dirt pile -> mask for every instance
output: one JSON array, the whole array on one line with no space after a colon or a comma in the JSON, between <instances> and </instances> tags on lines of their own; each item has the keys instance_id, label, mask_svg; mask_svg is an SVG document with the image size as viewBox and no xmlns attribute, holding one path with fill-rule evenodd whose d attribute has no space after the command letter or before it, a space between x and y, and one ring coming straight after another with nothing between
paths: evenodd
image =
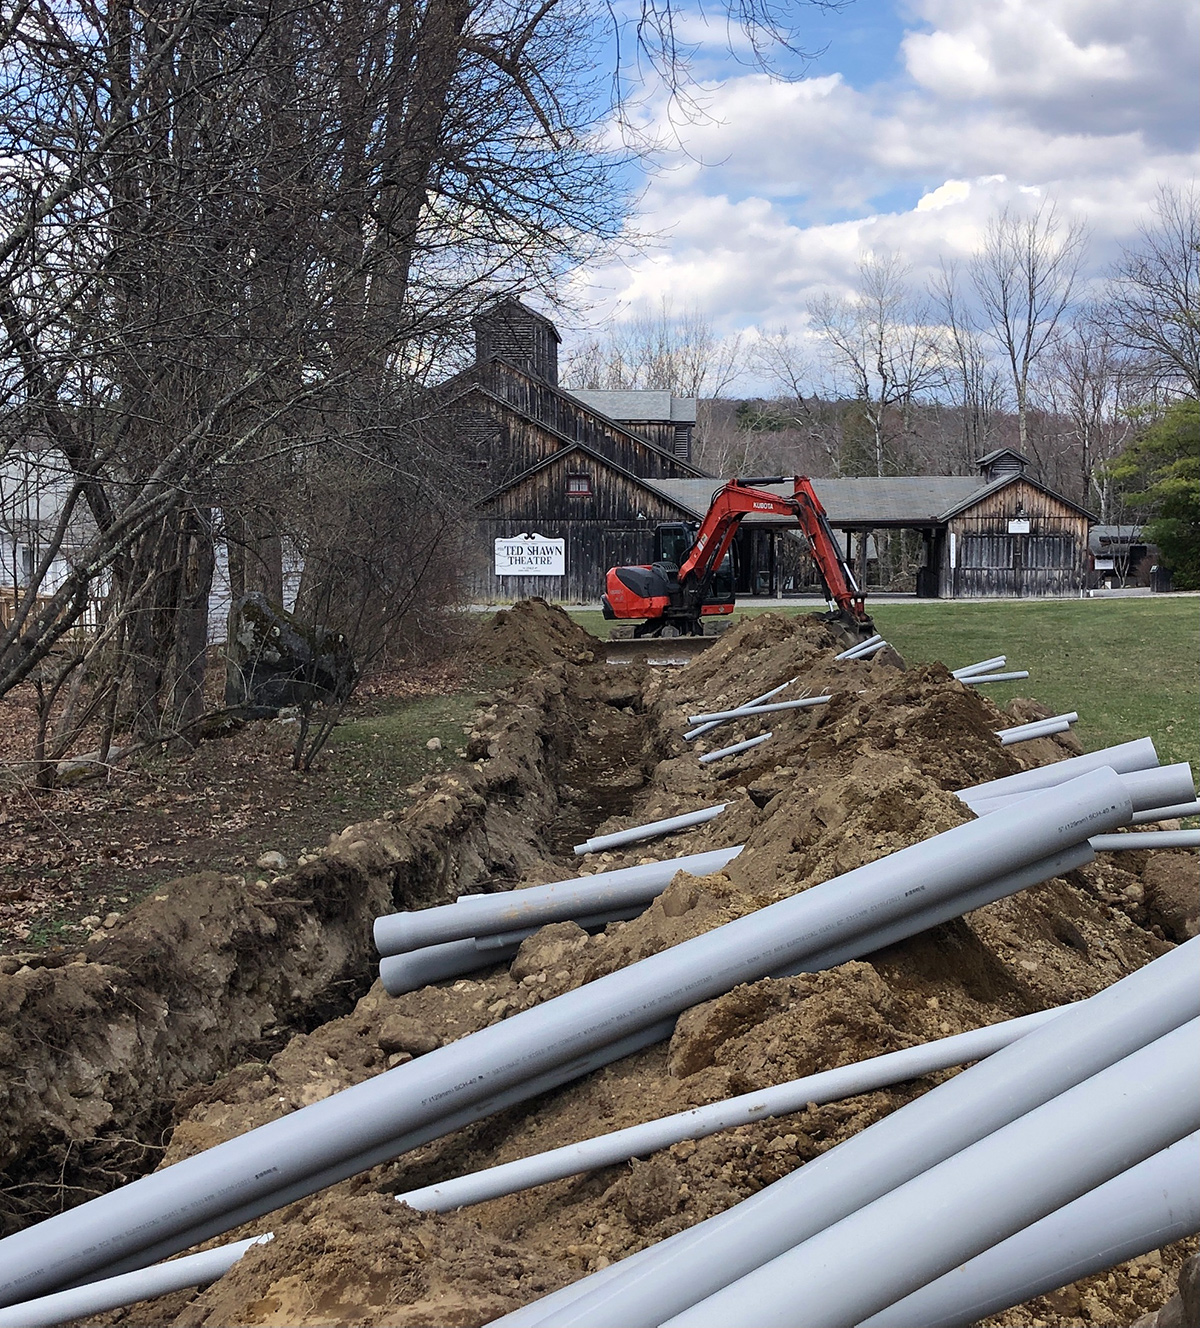
<instances>
[{"instance_id":1,"label":"dirt pile","mask_svg":"<svg viewBox=\"0 0 1200 1328\"><path fill-rule=\"evenodd\" d=\"M496 613L480 630L475 648L477 660L485 667L536 669L564 660L578 664L592 663L595 656L596 640L574 622L565 611L538 598L518 602L513 608Z\"/></svg>"},{"instance_id":2,"label":"dirt pile","mask_svg":"<svg viewBox=\"0 0 1200 1328\"><path fill-rule=\"evenodd\" d=\"M673 677L652 676L646 701L655 716L663 749L688 758L678 768L661 772L664 780L678 774L693 784L701 773L694 756L770 731L773 739L743 754L716 762L706 774L716 785L751 785L755 779L779 769L784 781L798 771L812 771L822 779L847 770L859 757L894 752L947 789L956 789L1075 754L1079 744L1072 733L1001 749L994 731L1049 713L1036 702L1017 701L1001 712L983 692L960 683L939 663L906 670L891 652L864 661L837 661L829 626L815 615L789 618L768 614L744 621L704 655ZM771 701L782 702L807 696L832 695L829 704L729 722L689 743L683 739L689 715L730 709L795 677L797 681Z\"/></svg>"},{"instance_id":3,"label":"dirt pile","mask_svg":"<svg viewBox=\"0 0 1200 1328\"><path fill-rule=\"evenodd\" d=\"M606 807L624 806L644 781L653 757L642 753L644 733L629 704L637 698L636 675L617 676L556 660L553 668L513 683L479 719L470 740L476 764L422 781L415 804L401 815L355 825L332 837L327 848L273 879L205 874L166 884L78 952L21 956L0 961L0 1165L4 1178L0 1231L12 1230L134 1177L155 1165L177 1095L247 1059L265 1060L295 1035L350 1010L375 976L370 923L382 911L447 902L468 889L504 888L525 877L545 879L568 874L552 861L556 841L582 821L593 824L596 787L570 783L581 750L599 741L609 753L610 770L597 776ZM531 639L528 616L514 612L492 638L500 651Z\"/></svg>"},{"instance_id":4,"label":"dirt pile","mask_svg":"<svg viewBox=\"0 0 1200 1328\"><path fill-rule=\"evenodd\" d=\"M563 876L570 830L611 828L722 800L725 814L682 836L587 861L591 870L744 842L726 872L702 879L681 874L641 917L590 937L571 922L545 928L525 942L512 964L389 1000L376 983L348 1013L294 1038L266 1062L254 1061L178 1101L167 1163L214 1144L775 901L971 818L952 789L1070 753L1053 741L1001 750L993 734L1008 718L937 665L905 671L893 660L841 664L823 623L767 617L740 626L686 669L652 674L555 660L480 716L470 747L478 778L462 794L432 785L422 805L456 834L456 806L480 797L473 847L438 860L436 828L427 847L431 902L460 886ZM675 1146L652 1156L442 1216L414 1214L392 1200L394 1194L615 1128L1091 994L1163 953L1167 911L1184 927L1176 855L1127 854L1033 889L828 972L752 982L683 1013L669 1041L430 1144L227 1236L276 1232L214 1287L104 1316L103 1323L476 1325L729 1207L924 1092L950 1072ZM1165 1301L1187 1248L1183 1244L1000 1317L997 1324L1127 1324ZM755 695L799 672L810 694L832 693L833 702L777 721L772 742L740 759L703 769L681 737L687 715ZM522 762L542 772L532 786Z\"/></svg>"}]
</instances>

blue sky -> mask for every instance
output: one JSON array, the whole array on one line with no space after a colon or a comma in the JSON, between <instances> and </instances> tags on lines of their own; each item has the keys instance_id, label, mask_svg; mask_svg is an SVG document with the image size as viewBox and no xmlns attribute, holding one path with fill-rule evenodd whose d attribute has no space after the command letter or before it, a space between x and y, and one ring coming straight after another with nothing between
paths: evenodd
<instances>
[{"instance_id":1,"label":"blue sky","mask_svg":"<svg viewBox=\"0 0 1200 1328\"><path fill-rule=\"evenodd\" d=\"M707 114L690 125L672 117L665 98L647 89L643 125L671 144L654 156L630 230L631 248L621 259L578 273L572 293L592 325L655 307L663 298L702 310L724 334L761 326L803 326L806 305L825 291L846 291L864 254L895 251L911 266L914 286L923 285L943 260L967 261L996 211L1053 202L1065 219L1085 221L1091 233L1088 271L1099 275L1148 218L1159 184L1188 185L1198 171L1196 93L1200 80L1200 7L1174 0L853 0L837 13L797 5L801 41L821 53L806 66L785 62L790 81L774 82L729 51L726 28L713 5L685 12L683 28L696 47L694 66Z\"/></svg>"}]
</instances>

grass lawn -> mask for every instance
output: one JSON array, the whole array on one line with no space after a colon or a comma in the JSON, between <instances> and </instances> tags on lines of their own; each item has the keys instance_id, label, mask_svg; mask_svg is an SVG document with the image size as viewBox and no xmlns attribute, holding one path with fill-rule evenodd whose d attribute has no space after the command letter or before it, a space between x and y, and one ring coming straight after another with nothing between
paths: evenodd
<instances>
[{"instance_id":1,"label":"grass lawn","mask_svg":"<svg viewBox=\"0 0 1200 1328\"><path fill-rule=\"evenodd\" d=\"M1081 717L1075 729L1088 751L1147 735L1153 737L1163 762L1196 761L1200 728L1200 599L1158 596L1137 599L883 602L869 605L877 627L909 663L940 659L952 668L1000 654L1008 655L1008 669L1029 669L1028 680L988 686L988 695L1000 704L1017 695L1035 698L1059 713L1076 709ZM598 611L579 611L572 615L585 629L605 638L608 627ZM749 608L738 612L753 614L772 610ZM811 610L775 609L786 614Z\"/></svg>"}]
</instances>

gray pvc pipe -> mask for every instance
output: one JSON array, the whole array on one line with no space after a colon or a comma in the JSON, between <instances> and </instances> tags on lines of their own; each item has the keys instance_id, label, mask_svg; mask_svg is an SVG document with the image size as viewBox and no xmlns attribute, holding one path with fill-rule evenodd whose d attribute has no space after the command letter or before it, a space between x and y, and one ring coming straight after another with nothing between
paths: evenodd
<instances>
[{"instance_id":1,"label":"gray pvc pipe","mask_svg":"<svg viewBox=\"0 0 1200 1328\"><path fill-rule=\"evenodd\" d=\"M1200 1227L1200 1133L1194 1133L862 1322L861 1328L962 1328L1039 1295L1194 1234ZM271 1239L271 1233L141 1271L0 1310L0 1328L42 1328L211 1281L225 1272L251 1245ZM1056 1016L1052 1010L958 1036L964 1038L1011 1030L1015 1039L1019 1025ZM396 1198L425 1211L447 1211L451 1205L413 1202L420 1190ZM895 1058L948 1045L958 1039L949 1039L891 1054ZM834 1100L820 1095L820 1074L798 1082L813 1085L809 1101ZM965 1061L988 1053L979 1046L960 1058ZM835 1075L876 1063L870 1062L825 1073ZM697 1138L703 1134L693 1131L682 1137ZM913 1067L905 1078L922 1072Z\"/></svg>"},{"instance_id":2,"label":"gray pvc pipe","mask_svg":"<svg viewBox=\"0 0 1200 1328\"><path fill-rule=\"evenodd\" d=\"M397 1200L421 1211L446 1212L658 1151L680 1141L704 1138L720 1131L801 1110L809 1103L828 1103L985 1057L1062 1012L1051 1009L808 1076L776 1086L696 1108L397 1195Z\"/></svg>"},{"instance_id":3,"label":"gray pvc pipe","mask_svg":"<svg viewBox=\"0 0 1200 1328\"><path fill-rule=\"evenodd\" d=\"M1003 668L1007 661L1006 655L1001 655L953 670L951 676L961 681L972 674L985 673L992 669Z\"/></svg>"},{"instance_id":4,"label":"gray pvc pipe","mask_svg":"<svg viewBox=\"0 0 1200 1328\"><path fill-rule=\"evenodd\" d=\"M1199 937L1175 949L898 1110L731 1209L498 1320L496 1328L652 1328L939 1163L1200 1014Z\"/></svg>"},{"instance_id":5,"label":"gray pvc pipe","mask_svg":"<svg viewBox=\"0 0 1200 1328\"><path fill-rule=\"evenodd\" d=\"M1049 737L1061 732L1067 731L1071 726L1069 722L1064 720L1059 720L1019 734L1000 738L1001 746L1006 746L1043 737Z\"/></svg>"},{"instance_id":6,"label":"gray pvc pipe","mask_svg":"<svg viewBox=\"0 0 1200 1328\"><path fill-rule=\"evenodd\" d=\"M886 926L877 928L789 966L771 976L792 976L802 972L817 972L876 952L936 926L1047 880L1063 875L1094 860L1096 854L1090 844L1084 842L956 896L910 914Z\"/></svg>"},{"instance_id":7,"label":"gray pvc pipe","mask_svg":"<svg viewBox=\"0 0 1200 1328\"><path fill-rule=\"evenodd\" d=\"M230 1227L248 1221L409 1150L471 1122L670 1036L673 1020L645 1035L638 1035L581 1061L577 1066L518 1089L409 1138L390 1142L382 1148L346 1163L267 1202L251 1206L226 1225L205 1226L193 1236L166 1243L152 1258L163 1257L198 1243ZM927 928L1085 864L1096 856L1086 842L1071 847L952 900L907 916L896 924L862 933L852 941L817 954L772 977L819 971L876 951Z\"/></svg>"},{"instance_id":8,"label":"gray pvc pipe","mask_svg":"<svg viewBox=\"0 0 1200 1328\"><path fill-rule=\"evenodd\" d=\"M1039 1295L1192 1235L1200 1228L1200 1133L1193 1133L862 1322L859 1328L962 1328ZM216 1279L252 1244L271 1239L269 1234L120 1277L0 1310L0 1328L43 1328ZM1019 1025L1056 1016L1053 1009L958 1036L963 1039L1010 1030L1015 1039ZM421 1190L397 1198L425 1211L447 1211L451 1205L412 1202ZM891 1055L898 1057L946 1046L958 1039L947 1039ZM797 1083L810 1083L817 1095L822 1074ZM961 1060L989 1054L979 1046ZM877 1062L825 1073L836 1075ZM804 1101L828 1101L832 1098L812 1095ZM683 1137L697 1138L703 1135L694 1130ZM922 1072L913 1067L905 1078ZM150 1273L163 1280L146 1281Z\"/></svg>"},{"instance_id":9,"label":"gray pvc pipe","mask_svg":"<svg viewBox=\"0 0 1200 1328\"><path fill-rule=\"evenodd\" d=\"M956 795L969 805L978 800L988 799L1012 793L1049 788L1075 778L1088 771L1105 767L1124 773L1157 767L1159 759L1151 738L1140 739L958 790Z\"/></svg>"},{"instance_id":10,"label":"gray pvc pipe","mask_svg":"<svg viewBox=\"0 0 1200 1328\"><path fill-rule=\"evenodd\" d=\"M1029 724L1015 724L1009 729L996 729L996 735L1003 743L1006 737L1012 739L1023 733L1037 732L1038 729L1045 729L1048 724L1065 724L1069 726L1078 721L1079 715L1077 710L1070 710L1065 714L1049 714L1042 720L1030 720Z\"/></svg>"},{"instance_id":11,"label":"gray pvc pipe","mask_svg":"<svg viewBox=\"0 0 1200 1328\"><path fill-rule=\"evenodd\" d=\"M391 955L464 938L501 934L519 929L648 903L669 885L680 870L701 877L719 871L742 850L740 845L527 888L490 894L460 896L455 904L380 916L374 923L374 940L380 955Z\"/></svg>"},{"instance_id":12,"label":"gray pvc pipe","mask_svg":"<svg viewBox=\"0 0 1200 1328\"><path fill-rule=\"evenodd\" d=\"M1079 717L1078 712L1069 712L1063 714L1047 717L996 731L996 736L1002 740L1053 724L1065 723L1070 725L1078 721Z\"/></svg>"},{"instance_id":13,"label":"gray pvc pipe","mask_svg":"<svg viewBox=\"0 0 1200 1328\"><path fill-rule=\"evenodd\" d=\"M1182 830L1170 831L1142 831L1135 834L1107 834L1092 837L1089 842L1095 851L1155 851L1200 848L1200 830Z\"/></svg>"},{"instance_id":14,"label":"gray pvc pipe","mask_svg":"<svg viewBox=\"0 0 1200 1328\"><path fill-rule=\"evenodd\" d=\"M0 1328L46 1328L167 1294L210 1283L220 1278L253 1246L271 1241L273 1232L231 1244L53 1294L0 1309Z\"/></svg>"},{"instance_id":15,"label":"gray pvc pipe","mask_svg":"<svg viewBox=\"0 0 1200 1328\"><path fill-rule=\"evenodd\" d=\"M990 674L971 674L959 679L966 684L973 686L1026 679L1030 676L1028 669Z\"/></svg>"},{"instance_id":16,"label":"gray pvc pipe","mask_svg":"<svg viewBox=\"0 0 1200 1328\"><path fill-rule=\"evenodd\" d=\"M706 808L604 835L591 837L582 844L574 846L575 855L582 855L592 852L597 852L656 837L705 823L719 815L725 809L726 803Z\"/></svg>"},{"instance_id":17,"label":"gray pvc pipe","mask_svg":"<svg viewBox=\"0 0 1200 1328\"><path fill-rule=\"evenodd\" d=\"M1192 1235L1200 1229L1200 1133L1193 1133L866 1319L858 1328L963 1328L1040 1295Z\"/></svg>"},{"instance_id":18,"label":"gray pvc pipe","mask_svg":"<svg viewBox=\"0 0 1200 1328\"><path fill-rule=\"evenodd\" d=\"M766 742L773 736L773 732L768 733L701 755L699 761L703 764L708 764L727 757L753 748Z\"/></svg>"},{"instance_id":19,"label":"gray pvc pipe","mask_svg":"<svg viewBox=\"0 0 1200 1328\"><path fill-rule=\"evenodd\" d=\"M269 1201L249 1207L226 1226L215 1225L201 1229L193 1236L170 1242L151 1257L164 1257L279 1207L353 1175L519 1101L524 1100L670 1036L673 1019L650 1030L650 1036L639 1034L580 1061L573 1069L565 1069L495 1099L407 1139L392 1141L371 1153L352 1160ZM823 951L775 976L820 971L876 951L927 928L1085 864L1096 856L1085 841L949 901L913 914L888 927L867 931L848 943Z\"/></svg>"},{"instance_id":20,"label":"gray pvc pipe","mask_svg":"<svg viewBox=\"0 0 1200 1328\"><path fill-rule=\"evenodd\" d=\"M912 1048L809 1077L759 1094L750 1094L705 1108L698 1108L640 1126L552 1151L537 1159L539 1172L546 1166L543 1179L527 1179L523 1186L500 1189L488 1178L519 1174L519 1170L536 1160L524 1159L453 1181L396 1196L408 1203L416 1195L451 1194L447 1202L437 1204L412 1202L412 1206L440 1212L512 1193L512 1189L537 1185L594 1167L612 1165L604 1161L594 1161L566 1170L553 1170L562 1158L563 1165L570 1165L575 1159L592 1155L592 1144L605 1156L622 1146L619 1141L628 1136L636 1146L624 1154L616 1153L616 1162L654 1150L644 1146L648 1139L658 1137L658 1131L669 1131L675 1121L686 1127L686 1133L674 1134L654 1147L665 1147L681 1138L701 1138L718 1130L729 1129L729 1125L715 1125L699 1134L695 1132L711 1113L714 1120L730 1110L737 1110L736 1104L756 1104L767 1094L779 1094L781 1102L795 1100L801 1106L811 1101L833 1101L815 1095L843 1084L850 1084L888 1071L889 1066L904 1069L904 1059L952 1052L959 1045L958 1038L977 1038L978 1056L984 1056L1060 1012L1054 1009L1006 1022L916 1048ZM1079 867L1096 857L1087 844L1083 843L988 884L952 902L912 915L900 922L863 935L849 944L802 961L773 976L791 976L801 972L818 972L874 952L959 915ZM474 1185L477 1180L488 1189L478 1198L464 1198L469 1191L457 1187ZM929 1072L912 1070L908 1076L899 1073L886 1082L898 1082L902 1078ZM780 1105L767 1114L779 1114L799 1107ZM965 1053L959 1061L945 1061L946 1066L975 1058ZM758 1120L762 1115L756 1108L754 1114L747 1113L746 1120ZM807 1097L796 1097L794 1093L808 1093ZM1005 1036L1006 1029L1012 1029L1012 1036ZM853 1092L869 1092L864 1087ZM649 1131L639 1136L638 1131Z\"/></svg>"},{"instance_id":21,"label":"gray pvc pipe","mask_svg":"<svg viewBox=\"0 0 1200 1328\"><path fill-rule=\"evenodd\" d=\"M786 682L747 702L743 703L743 707L751 707L763 704L799 680L799 674ZM715 720L704 724L683 734L684 741L691 741L721 725L725 721Z\"/></svg>"},{"instance_id":22,"label":"gray pvc pipe","mask_svg":"<svg viewBox=\"0 0 1200 1328\"><path fill-rule=\"evenodd\" d=\"M1167 803L1180 801L1196 793L1190 767L1186 762L1173 765L1129 772L1122 777L1135 812ZM1040 790L1024 790L995 798L974 800L967 804L978 816L986 816L1029 800L1032 791L1040 794Z\"/></svg>"},{"instance_id":23,"label":"gray pvc pipe","mask_svg":"<svg viewBox=\"0 0 1200 1328\"><path fill-rule=\"evenodd\" d=\"M845 660L859 660L883 647L888 642L876 633L871 639L863 641L838 655L834 655L834 659Z\"/></svg>"},{"instance_id":24,"label":"gray pvc pipe","mask_svg":"<svg viewBox=\"0 0 1200 1328\"><path fill-rule=\"evenodd\" d=\"M690 723L717 722L741 718L750 718L761 715L806 708L827 703L832 699L831 694L783 702L778 702L762 705L742 707L734 710L691 716Z\"/></svg>"},{"instance_id":25,"label":"gray pvc pipe","mask_svg":"<svg viewBox=\"0 0 1200 1328\"><path fill-rule=\"evenodd\" d=\"M819 954L772 976L789 976L802 972L817 972L876 951L952 918L1083 865L1094 859L1094 852L1086 842L1038 862L947 903L909 916L892 926L867 932L847 944ZM539 1168L557 1166L559 1158L565 1164L589 1154L592 1143L607 1156L611 1150L622 1146L617 1140L629 1136L637 1146L613 1159L618 1161L654 1150L639 1146L646 1140L636 1137L638 1131L650 1132L647 1137L658 1137L657 1131L673 1128L667 1122L679 1122L691 1132L712 1113L714 1119L741 1103L753 1104L762 1100L763 1094L752 1094L708 1107L695 1109L655 1122L544 1154L538 1160ZM838 1076L846 1076L845 1083L853 1083L868 1076L885 1073L892 1064L902 1068L906 1057L933 1056L935 1052L949 1054L960 1044L953 1038L835 1070L794 1083L809 1086L796 1092L808 1092L810 1096L796 1098L800 1106L811 1100L824 1100L813 1095L842 1083ZM443 1211L513 1191L509 1189L494 1189L490 1180L488 1192L479 1198L458 1197L469 1192L457 1186L499 1174L515 1175L535 1159L526 1159L465 1178L464 1182L452 1181L398 1197L409 1203L413 1195L453 1192L454 1197L434 1210ZM977 1053L982 1056L1023 1034L1029 1028L1060 1011L1055 1010L1024 1017L1029 1023L1016 1020L958 1036L963 1039L979 1038L978 1046L988 1048ZM604 1161L594 1161L563 1171L548 1170L543 1179L526 1181L522 1188L611 1163ZM764 1091L768 1094L780 1094L782 1100L791 1101L792 1084ZM669 1136L668 1144L682 1138L704 1137L701 1133L688 1132ZM1014 1030L1011 1037L991 1043L1009 1026ZM780 1106L768 1114L779 1114L799 1107ZM714 1124L705 1134L730 1127L724 1124ZM945 1064L957 1064L975 1057L963 1054L960 1061L946 1061ZM918 1074L916 1070L910 1075L898 1074L889 1083ZM411 1206L434 1209L434 1205L413 1202ZM759 1118L758 1114L748 1114L746 1120Z\"/></svg>"},{"instance_id":26,"label":"gray pvc pipe","mask_svg":"<svg viewBox=\"0 0 1200 1328\"><path fill-rule=\"evenodd\" d=\"M520 947L520 940L481 953L471 937L440 944L381 958L378 967L378 976L389 996L397 997L439 981L469 973L503 962L514 957Z\"/></svg>"},{"instance_id":27,"label":"gray pvc pipe","mask_svg":"<svg viewBox=\"0 0 1200 1328\"><path fill-rule=\"evenodd\" d=\"M1195 799L1196 791L1189 764L1181 762L1155 769L1131 772L1124 777L1135 813L1164 805L1179 804Z\"/></svg>"},{"instance_id":28,"label":"gray pvc pipe","mask_svg":"<svg viewBox=\"0 0 1200 1328\"><path fill-rule=\"evenodd\" d=\"M1159 807L1135 812L1130 824L1136 825L1153 823L1170 819L1177 819L1188 816L1200 815L1200 799L1171 806Z\"/></svg>"},{"instance_id":29,"label":"gray pvc pipe","mask_svg":"<svg viewBox=\"0 0 1200 1328\"><path fill-rule=\"evenodd\" d=\"M1194 1019L1069 1089L681 1313L665 1321L661 1328L727 1328L745 1305L753 1305L755 1328L855 1328L863 1319L1200 1128L1200 1106L1195 1067L1200 1058L1200 1019Z\"/></svg>"},{"instance_id":30,"label":"gray pvc pipe","mask_svg":"<svg viewBox=\"0 0 1200 1328\"><path fill-rule=\"evenodd\" d=\"M1132 809L1120 775L1100 769L1011 809L960 826L666 950L58 1215L0 1241L0 1299L12 1301L53 1289L184 1230L195 1227L514 1086L702 1001L861 933L866 924L879 926L960 893L1127 821Z\"/></svg>"},{"instance_id":31,"label":"gray pvc pipe","mask_svg":"<svg viewBox=\"0 0 1200 1328\"><path fill-rule=\"evenodd\" d=\"M883 640L881 634L876 633L863 642L861 642L834 656L834 659L839 661L849 659L855 657L861 650Z\"/></svg>"},{"instance_id":32,"label":"gray pvc pipe","mask_svg":"<svg viewBox=\"0 0 1200 1328\"><path fill-rule=\"evenodd\" d=\"M470 937L382 958L379 965L379 977L389 995L396 997L430 984L495 965L515 956L523 941L541 929L542 924L497 935L476 938ZM644 911L646 904L573 919L584 930L596 930L614 921L629 920Z\"/></svg>"},{"instance_id":33,"label":"gray pvc pipe","mask_svg":"<svg viewBox=\"0 0 1200 1328\"><path fill-rule=\"evenodd\" d=\"M502 1110L552 1090L572 1080L671 1037L676 1021L671 1017L558 1066L551 1071L478 1102L414 1132L394 1138L282 1188L158 1242L106 1268L106 1273L117 1274L140 1268L202 1242L419 1147Z\"/></svg>"}]
</instances>

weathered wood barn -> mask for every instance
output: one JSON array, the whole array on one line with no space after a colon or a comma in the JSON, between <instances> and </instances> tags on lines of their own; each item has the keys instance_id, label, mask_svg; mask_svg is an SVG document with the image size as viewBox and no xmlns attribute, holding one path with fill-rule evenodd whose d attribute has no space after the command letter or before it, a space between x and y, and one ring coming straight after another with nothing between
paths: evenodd
<instances>
[{"instance_id":1,"label":"weathered wood barn","mask_svg":"<svg viewBox=\"0 0 1200 1328\"><path fill-rule=\"evenodd\" d=\"M438 389L466 466L477 473L476 546L467 571L470 597L493 603L536 594L575 603L598 600L608 567L652 561L656 524L701 521L719 481L690 463L696 401L661 392L570 391L557 385L558 334L550 320L510 298L475 320L476 363ZM1028 476L1026 458L1006 447L980 458L978 475L813 480L833 527L843 533L849 555L864 572L875 534L897 529L919 532L925 553L916 592L927 597L1078 595L1087 576L1089 512ZM777 595L800 588L796 578L798 535L782 517L748 516L736 542L738 594ZM555 544L534 575L500 559L498 543L536 535Z\"/></svg>"},{"instance_id":2,"label":"weathered wood barn","mask_svg":"<svg viewBox=\"0 0 1200 1328\"><path fill-rule=\"evenodd\" d=\"M647 488L647 480L697 480L710 487L713 481L689 462L696 401L661 392L571 393L557 386L557 334L550 320L512 299L503 301L475 321L476 364L439 387L464 463L476 472L481 498L476 507L476 556L468 567L470 595L491 602L536 595L573 602L598 598L608 566L651 559L655 523L689 519L686 509ZM494 556L496 541L532 533L565 542L565 568L561 575L496 575Z\"/></svg>"}]
</instances>

